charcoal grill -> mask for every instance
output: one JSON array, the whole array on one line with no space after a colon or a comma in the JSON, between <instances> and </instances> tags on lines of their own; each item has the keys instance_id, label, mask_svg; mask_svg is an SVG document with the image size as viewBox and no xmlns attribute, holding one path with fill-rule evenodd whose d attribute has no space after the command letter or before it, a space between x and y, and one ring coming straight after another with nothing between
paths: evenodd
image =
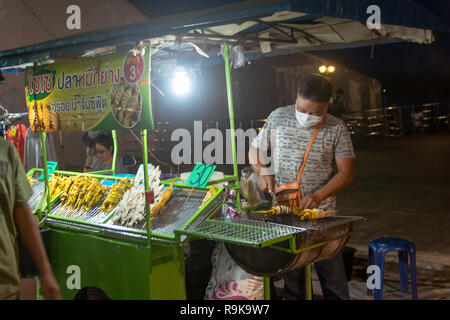
<instances>
[{"instance_id":1,"label":"charcoal grill","mask_svg":"<svg viewBox=\"0 0 450 320\"><path fill-rule=\"evenodd\" d=\"M329 259L342 250L350 237L352 230L353 222L364 220L360 217L340 216L328 217L321 219L311 221L301 220L298 216L292 215L275 215L247 214L249 221L267 221L266 223L276 224L278 229L287 226L291 228L299 228L305 231L296 233L296 236L272 246L264 248L255 249L230 243L225 244L231 257L245 270L250 273L261 276L275 276L312 263Z\"/></svg>"}]
</instances>

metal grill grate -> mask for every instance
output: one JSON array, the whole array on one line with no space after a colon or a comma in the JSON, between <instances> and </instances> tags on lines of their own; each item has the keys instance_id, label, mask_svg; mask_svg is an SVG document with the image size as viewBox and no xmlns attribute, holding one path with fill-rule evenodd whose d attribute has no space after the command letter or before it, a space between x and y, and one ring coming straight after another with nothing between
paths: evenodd
<instances>
[{"instance_id":1,"label":"metal grill grate","mask_svg":"<svg viewBox=\"0 0 450 320\"><path fill-rule=\"evenodd\" d=\"M184 231L179 233L193 236L205 238L254 247L262 247L268 244L274 240L280 241L292 235L307 231L303 228L283 225L269 222L236 218L229 220L225 218L221 218L219 219L208 219L196 226L189 227Z\"/></svg>"},{"instance_id":2,"label":"metal grill grate","mask_svg":"<svg viewBox=\"0 0 450 320\"><path fill-rule=\"evenodd\" d=\"M294 215L277 215L253 213L251 213L244 215L249 219L259 221L269 221L275 223L303 228L309 232L300 234L297 240L299 248L304 247L344 235L351 231L352 225L353 222L366 220L365 218L356 216L330 216L325 218L314 220L303 220L299 217Z\"/></svg>"},{"instance_id":3,"label":"metal grill grate","mask_svg":"<svg viewBox=\"0 0 450 320\"><path fill-rule=\"evenodd\" d=\"M41 172L35 172L32 177L32 178L37 181L33 184L32 189L33 193L28 202L29 205L32 211L35 209L40 200L43 190L44 192L45 186L45 181L38 180L41 174Z\"/></svg>"},{"instance_id":4,"label":"metal grill grate","mask_svg":"<svg viewBox=\"0 0 450 320\"><path fill-rule=\"evenodd\" d=\"M255 213L250 213L243 215L247 218L251 220L271 222L280 224L285 225L298 227L313 231L317 231L321 232L352 222L364 220L364 217L350 216L330 216L325 218L314 220L301 220L301 218L295 215L288 214L284 215L278 215Z\"/></svg>"}]
</instances>

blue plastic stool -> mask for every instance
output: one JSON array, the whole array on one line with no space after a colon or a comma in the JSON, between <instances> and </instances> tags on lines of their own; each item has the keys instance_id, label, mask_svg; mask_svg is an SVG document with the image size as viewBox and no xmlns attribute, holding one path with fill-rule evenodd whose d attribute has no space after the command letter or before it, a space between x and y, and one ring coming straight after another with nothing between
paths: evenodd
<instances>
[{"instance_id":1,"label":"blue plastic stool","mask_svg":"<svg viewBox=\"0 0 450 320\"><path fill-rule=\"evenodd\" d=\"M402 292L407 293L409 288L408 269L408 253L410 258L411 287L412 291L412 297L415 301L417 298L416 267L416 250L414 242L405 239L385 237L386 238L380 238L370 241L368 245L369 249L369 265L377 265L380 269L380 277L381 275L380 284L381 284L380 289L374 289L374 300L382 300L382 296L384 272L384 266L385 254L391 251L397 251L399 258L400 280L400 287Z\"/></svg>"}]
</instances>

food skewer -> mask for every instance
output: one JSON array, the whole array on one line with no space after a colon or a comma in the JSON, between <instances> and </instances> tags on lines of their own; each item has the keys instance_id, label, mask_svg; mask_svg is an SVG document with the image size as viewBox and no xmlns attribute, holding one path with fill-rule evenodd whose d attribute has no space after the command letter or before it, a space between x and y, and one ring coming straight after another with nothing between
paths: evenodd
<instances>
[{"instance_id":1,"label":"food skewer","mask_svg":"<svg viewBox=\"0 0 450 320\"><path fill-rule=\"evenodd\" d=\"M218 186L215 186L215 187L209 190L202 201L202 205L201 203L200 208L203 207L204 204L212 197L216 194L218 190Z\"/></svg>"},{"instance_id":2,"label":"food skewer","mask_svg":"<svg viewBox=\"0 0 450 320\"><path fill-rule=\"evenodd\" d=\"M154 216L159 213L162 208L164 207L167 202L171 197L174 189L174 183L172 182L170 186L171 187L166 188L162 193L161 200L152 207L151 212L151 220L153 220Z\"/></svg>"},{"instance_id":3,"label":"food skewer","mask_svg":"<svg viewBox=\"0 0 450 320\"><path fill-rule=\"evenodd\" d=\"M297 208L287 207L289 206L278 205L280 206L275 206L268 210L258 211L254 211L254 213L275 214L275 215L284 214L293 214L299 216L302 220L307 219L314 220L326 217L332 214L336 214L338 210L326 211L317 208L315 209L307 209L301 210Z\"/></svg>"}]
</instances>

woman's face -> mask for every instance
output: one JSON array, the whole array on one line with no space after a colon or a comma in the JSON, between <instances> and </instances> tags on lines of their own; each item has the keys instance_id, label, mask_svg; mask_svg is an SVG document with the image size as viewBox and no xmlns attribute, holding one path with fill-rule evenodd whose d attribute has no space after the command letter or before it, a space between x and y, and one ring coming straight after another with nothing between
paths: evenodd
<instances>
[{"instance_id":1,"label":"woman's face","mask_svg":"<svg viewBox=\"0 0 450 320\"><path fill-rule=\"evenodd\" d=\"M97 157L104 162L108 162L112 157L112 147L108 148L98 143L96 143L95 148Z\"/></svg>"}]
</instances>

